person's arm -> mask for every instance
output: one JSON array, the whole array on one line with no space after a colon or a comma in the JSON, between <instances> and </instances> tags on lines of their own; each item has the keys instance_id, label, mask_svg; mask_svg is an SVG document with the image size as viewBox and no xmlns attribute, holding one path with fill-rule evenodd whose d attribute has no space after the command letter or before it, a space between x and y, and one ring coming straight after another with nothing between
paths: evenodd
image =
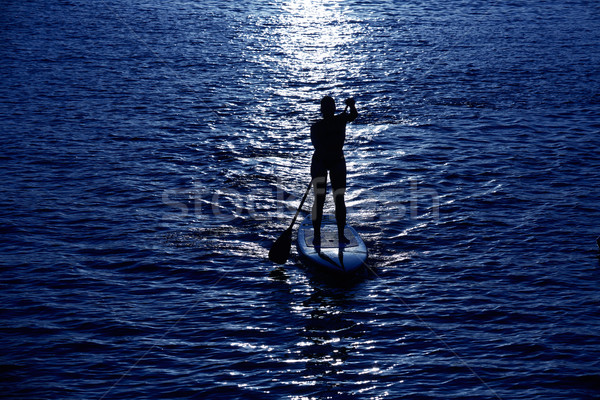
<instances>
[{"instance_id":1,"label":"person's arm","mask_svg":"<svg viewBox=\"0 0 600 400\"><path fill-rule=\"evenodd\" d=\"M347 117L347 121L350 122L354 121L357 117L358 113L355 106L355 101L353 98L349 98L345 100L345 104L350 108L350 112L348 116Z\"/></svg>"},{"instance_id":2,"label":"person's arm","mask_svg":"<svg viewBox=\"0 0 600 400\"><path fill-rule=\"evenodd\" d=\"M315 150L320 150L322 146L321 141L317 129L316 124L311 125L311 141Z\"/></svg>"}]
</instances>

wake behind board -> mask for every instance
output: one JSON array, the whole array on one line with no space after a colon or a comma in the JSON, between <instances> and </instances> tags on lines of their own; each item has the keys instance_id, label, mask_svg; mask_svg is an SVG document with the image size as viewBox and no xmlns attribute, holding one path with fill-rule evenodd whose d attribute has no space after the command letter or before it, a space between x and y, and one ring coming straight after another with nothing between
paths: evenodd
<instances>
[{"instance_id":1,"label":"wake behind board","mask_svg":"<svg viewBox=\"0 0 600 400\"><path fill-rule=\"evenodd\" d=\"M311 216L310 213L302 222L298 232L298 248L300 255L311 263L339 272L351 272L356 270L366 262L367 256L367 250L366 246L355 229L347 224L345 228L345 235L351 242L341 249L338 242L338 235L336 222L334 215L324 215L321 226L321 245L320 249L316 249L313 244L313 239L314 235Z\"/></svg>"}]
</instances>

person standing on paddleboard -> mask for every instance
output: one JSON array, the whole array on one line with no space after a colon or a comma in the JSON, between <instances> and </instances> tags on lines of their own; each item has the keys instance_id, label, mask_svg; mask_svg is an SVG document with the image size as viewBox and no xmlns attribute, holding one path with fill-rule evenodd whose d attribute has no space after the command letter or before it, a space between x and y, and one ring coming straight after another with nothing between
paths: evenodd
<instances>
[{"instance_id":1,"label":"person standing on paddleboard","mask_svg":"<svg viewBox=\"0 0 600 400\"><path fill-rule=\"evenodd\" d=\"M346 224L346 210L344 197L346 186L346 164L343 152L343 147L345 139L346 124L355 120L358 115L353 97L345 100L346 108L343 113L335 115L336 107L334 99L326 95L321 101L321 111L323 118L311 125L311 140L315 150L312 158L311 171L315 195L315 199L312 211L312 220L314 232L313 245L320 248L321 240L320 230L326 193L327 173L329 172L334 198L336 222L338 229L339 244L342 246L349 243L348 239L344 236L344 228ZM346 112L349 107L350 113Z\"/></svg>"}]
</instances>

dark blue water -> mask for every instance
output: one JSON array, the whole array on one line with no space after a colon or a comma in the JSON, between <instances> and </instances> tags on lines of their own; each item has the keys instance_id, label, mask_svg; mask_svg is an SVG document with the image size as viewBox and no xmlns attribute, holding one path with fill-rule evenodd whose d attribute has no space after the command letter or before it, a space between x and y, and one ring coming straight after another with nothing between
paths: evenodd
<instances>
[{"instance_id":1,"label":"dark blue water","mask_svg":"<svg viewBox=\"0 0 600 400\"><path fill-rule=\"evenodd\" d=\"M600 264L595 238L600 232L600 7L596 1L429 1L309 0L228 2L212 1L3 1L0 7L0 280L1 397L12 399L600 399ZM348 127L347 143L349 220L365 238L370 252L369 270L354 277L332 277L304 267L295 254L283 268L266 260L269 247L289 223L310 176L309 124L318 117L318 101L324 94L356 98L360 117Z\"/></svg>"}]
</instances>

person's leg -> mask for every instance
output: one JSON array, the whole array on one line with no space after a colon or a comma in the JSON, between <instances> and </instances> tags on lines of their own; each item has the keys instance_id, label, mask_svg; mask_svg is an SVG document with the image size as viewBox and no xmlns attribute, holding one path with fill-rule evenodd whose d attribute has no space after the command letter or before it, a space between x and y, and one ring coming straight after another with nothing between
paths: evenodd
<instances>
[{"instance_id":1,"label":"person's leg","mask_svg":"<svg viewBox=\"0 0 600 400\"><path fill-rule=\"evenodd\" d=\"M311 169L311 175L313 180L314 200L312 211L312 219L314 234L313 245L320 246L321 242L321 237L320 230L326 194L327 172L322 162L313 158Z\"/></svg>"},{"instance_id":2,"label":"person's leg","mask_svg":"<svg viewBox=\"0 0 600 400\"><path fill-rule=\"evenodd\" d=\"M346 176L346 168L345 159L342 159L334 165L330 172L335 206L335 214L338 231L338 239L340 244L347 244L350 242L344 235L344 229L346 225L346 217L347 213L345 204Z\"/></svg>"}]
</instances>

